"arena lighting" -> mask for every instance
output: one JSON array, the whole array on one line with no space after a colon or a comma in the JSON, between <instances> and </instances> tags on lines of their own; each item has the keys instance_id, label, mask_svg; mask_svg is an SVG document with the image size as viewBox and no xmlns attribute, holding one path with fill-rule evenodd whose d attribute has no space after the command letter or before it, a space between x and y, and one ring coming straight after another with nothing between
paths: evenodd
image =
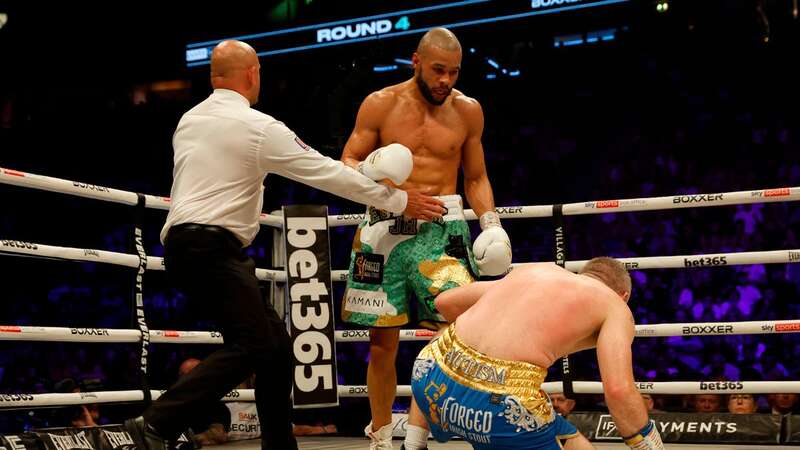
<instances>
[{"instance_id":1,"label":"arena lighting","mask_svg":"<svg viewBox=\"0 0 800 450\"><path fill-rule=\"evenodd\" d=\"M585 33L585 40L583 34L575 34L559 36L554 36L554 47L564 47L585 44L591 44L603 41L605 42L614 40L617 32L617 28L610 28L601 30L591 31Z\"/></svg>"},{"instance_id":2,"label":"arena lighting","mask_svg":"<svg viewBox=\"0 0 800 450\"><path fill-rule=\"evenodd\" d=\"M6 13L0 13L0 29L2 29L7 22L8 20L8 14Z\"/></svg>"},{"instance_id":3,"label":"arena lighting","mask_svg":"<svg viewBox=\"0 0 800 450\"><path fill-rule=\"evenodd\" d=\"M394 71L398 69L398 65L377 65L373 67L373 71L376 72L385 72Z\"/></svg>"},{"instance_id":4,"label":"arena lighting","mask_svg":"<svg viewBox=\"0 0 800 450\"><path fill-rule=\"evenodd\" d=\"M188 68L210 64L211 50L221 41L231 39L244 41L253 46L259 57L276 55L378 39L387 39L395 37L422 33L434 27L460 28L545 15L557 14L611 5L632 3L632 0L544 0L527 2L502 0L463 0L398 11L390 12L246 35L230 37L208 41L191 43L186 46L185 61Z\"/></svg>"},{"instance_id":5,"label":"arena lighting","mask_svg":"<svg viewBox=\"0 0 800 450\"><path fill-rule=\"evenodd\" d=\"M656 10L661 13L667 12L669 8L669 4L668 0L658 0L656 7Z\"/></svg>"}]
</instances>

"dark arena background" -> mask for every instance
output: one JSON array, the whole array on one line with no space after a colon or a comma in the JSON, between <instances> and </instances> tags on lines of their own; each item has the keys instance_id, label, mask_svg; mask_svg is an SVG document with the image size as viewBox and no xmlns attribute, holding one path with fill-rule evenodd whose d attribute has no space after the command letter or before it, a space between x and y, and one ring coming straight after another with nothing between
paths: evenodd
<instances>
[{"instance_id":1,"label":"dark arena background","mask_svg":"<svg viewBox=\"0 0 800 450\"><path fill-rule=\"evenodd\" d=\"M494 196L512 243L514 263L554 261L557 243L569 263L602 255L629 259L634 288L630 306L637 325L681 324L675 333L659 335L659 327L643 328L633 345L634 375L673 442L726 442L723 431L733 424L732 444L800 444L800 422L791 416L800 409L800 264L800 165L800 22L796 0L602 0L352 1L288 0L251 3L143 2L96 5L0 1L0 385L0 437L49 428L118 424L144 410L142 401L36 408L24 404L38 395L94 392L142 390L140 339L107 343L108 330L134 330L136 262L129 267L87 261L94 250L137 255L131 228L141 214L143 251L154 258L164 254L158 237L166 212L83 197L115 190L168 197L172 180L172 135L182 114L210 94L208 55L218 41L235 37L251 44L260 55L262 89L256 109L283 121L317 151L339 160L362 99L373 91L412 77L411 56L422 33L435 25L450 27L463 45L463 62L456 88L481 102L485 117L483 145ZM341 436L362 436L370 415L366 396L340 395L339 406L296 410L296 433L326 435L301 439L301 448L339 448ZM149 330L214 330L214 322L200 321L161 271L147 271L142 293ZM272 174L265 182L264 213L292 204L328 205L330 216L364 213L362 206ZM177 379L179 365L188 358L202 358L216 348L211 344L163 344L152 341L148 353L147 387L164 390ZM602 390L576 395L567 417L593 431L592 440L613 439ZM355 395L366 382L367 343L362 341L336 344L338 383ZM521 206L571 204L610 211L563 216L563 236L556 237L552 217L520 218ZM264 226L248 252L261 269L283 270L274 227ZM354 226L330 227L331 269L347 269ZM573 383L600 380L594 350L571 356ZM18 185L16 172L63 179L77 196ZM398 385L409 385L412 361L425 341L400 342ZM728 414L741 392L752 393L758 410L744 419ZM625 199L667 197L668 207L631 212ZM34 254L35 245L79 249L84 259ZM334 277L332 299L337 330L350 329L338 319L343 285ZM686 393L647 388L660 382L688 382ZM561 363L550 369L549 382L560 392ZM265 302L274 297L277 282L264 281ZM408 397L398 396L395 406L399 418L408 407ZM661 265L646 258L685 255ZM60 340L46 327L66 327ZM352 448L369 445L362 437Z\"/></svg>"}]
</instances>

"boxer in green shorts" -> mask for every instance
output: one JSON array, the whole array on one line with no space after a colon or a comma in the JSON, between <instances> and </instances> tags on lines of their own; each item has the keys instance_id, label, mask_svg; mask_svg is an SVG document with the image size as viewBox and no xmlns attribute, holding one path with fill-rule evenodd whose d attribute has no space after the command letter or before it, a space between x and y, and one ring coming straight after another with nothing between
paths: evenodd
<instances>
[{"instance_id":1,"label":"boxer in green shorts","mask_svg":"<svg viewBox=\"0 0 800 450\"><path fill-rule=\"evenodd\" d=\"M348 284L341 313L346 322L370 327L370 355L367 379L372 422L365 429L372 449L391 449L391 408L396 393L397 377L395 363L399 340L399 326L410 323L432 327L443 320L433 307L433 299L439 292L471 282L477 275L502 275L511 264L510 240L500 224L485 164L481 139L485 117L478 101L453 88L461 67L461 47L455 35L444 28L434 28L424 35L412 57L414 76L404 82L370 93L361 104L353 130L343 150L342 161L369 177L409 191L441 196L448 209L440 220L430 216L421 221L409 220L372 209L355 236ZM471 247L467 225L464 221L460 198L456 196L460 167L463 171L464 195L481 223L482 231ZM408 308L413 295L416 299L417 316L412 319ZM409 195L408 207L414 208L416 201ZM402 144L411 154L404 158L405 151L396 144Z\"/></svg>"}]
</instances>

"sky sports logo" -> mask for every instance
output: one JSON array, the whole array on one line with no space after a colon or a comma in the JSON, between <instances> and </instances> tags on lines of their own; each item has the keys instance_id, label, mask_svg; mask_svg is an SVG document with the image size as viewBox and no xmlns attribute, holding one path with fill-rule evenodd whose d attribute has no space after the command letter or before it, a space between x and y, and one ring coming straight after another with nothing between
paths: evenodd
<instances>
[{"instance_id":1,"label":"sky sports logo","mask_svg":"<svg viewBox=\"0 0 800 450\"><path fill-rule=\"evenodd\" d=\"M775 325L775 332L800 332L800 322L793 322L791 323L781 323Z\"/></svg>"},{"instance_id":2,"label":"sky sports logo","mask_svg":"<svg viewBox=\"0 0 800 450\"><path fill-rule=\"evenodd\" d=\"M604 201L597 201L596 204L596 208L600 209L609 208L615 208L620 206L620 204L618 200L608 200Z\"/></svg>"},{"instance_id":3,"label":"sky sports logo","mask_svg":"<svg viewBox=\"0 0 800 450\"><path fill-rule=\"evenodd\" d=\"M780 188L776 189L768 189L764 191L764 197L771 197L788 196L791 194L789 188Z\"/></svg>"}]
</instances>

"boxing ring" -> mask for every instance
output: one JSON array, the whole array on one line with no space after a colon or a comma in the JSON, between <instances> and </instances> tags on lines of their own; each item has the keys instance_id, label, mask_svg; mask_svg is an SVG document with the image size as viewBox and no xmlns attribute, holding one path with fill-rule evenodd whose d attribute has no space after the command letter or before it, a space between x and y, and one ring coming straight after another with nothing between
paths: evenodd
<instances>
[{"instance_id":1,"label":"boxing ring","mask_svg":"<svg viewBox=\"0 0 800 450\"><path fill-rule=\"evenodd\" d=\"M139 343L141 387L130 390L70 393L20 394L1 394L0 409L26 409L86 404L126 402L148 402L159 397L161 391L148 389L147 380L147 357L150 344L221 344L224 336L214 331L153 330L148 328L144 306L144 288L147 284L147 272L164 270L163 259L147 255L144 250L141 216L145 208L169 210L169 198L124 191L106 187L0 168L0 183L128 205L135 211L134 228L131 238L136 253L130 254L97 249L65 247L0 238L0 255L20 256L106 264L130 268L135 287L130 304L137 318L135 329L45 327L0 324L0 341L96 343ZM800 187L731 192L582 202L560 205L543 205L496 208L501 218L508 219L547 218L557 216L599 214L774 202L800 201ZM786 264L800 262L800 249L767 251L619 258L629 270L705 267L722 267L755 264ZM647 324L636 326L636 338L797 333L800 329L800 318L791 320ZM716 384L711 393L708 387L713 381L637 382L640 392L651 394L741 394L800 393L800 381L746 381ZM305 448L364 448L367 438L316 437L300 437L300 445ZM272 285L270 300L279 312L284 301L283 288L287 280L286 270L259 269L255 270L257 278ZM274 260L283 256L282 233L284 218L278 215L261 214L260 223L275 230ZM336 330L336 343L368 342L367 330ZM575 394L603 394L602 383L594 381L574 381L569 386ZM360 213L327 217L329 227L357 225L364 218ZM400 332L400 341L427 341L434 335L428 330L405 329ZM339 397L367 397L367 386L337 385ZM222 401L254 401L254 390L232 390ZM683 444L667 444L673 448L695 448L716 449L735 448L735 445ZM565 382L555 381L543 383L543 389L549 393L564 392ZM470 448L463 442L456 441L445 444L429 441L430 448ZM347 270L331 270L331 281L346 282ZM566 269L577 272L586 261L561 261ZM260 446L256 440L225 444L232 447ZM397 388L397 396L410 396L410 386L404 385ZM621 441L611 443L594 442L599 448L620 447ZM467 209L466 220L476 220L475 214ZM782 448L774 445L760 447L747 444L746 448ZM561 230L556 226L556 247Z\"/></svg>"}]
</instances>

